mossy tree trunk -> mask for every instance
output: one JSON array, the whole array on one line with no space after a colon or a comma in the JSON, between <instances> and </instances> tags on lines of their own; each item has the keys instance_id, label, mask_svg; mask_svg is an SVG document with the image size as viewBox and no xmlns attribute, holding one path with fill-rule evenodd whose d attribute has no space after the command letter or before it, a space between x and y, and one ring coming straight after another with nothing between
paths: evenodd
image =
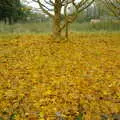
<instances>
[{"instance_id":1,"label":"mossy tree trunk","mask_svg":"<svg viewBox=\"0 0 120 120\"><path fill-rule=\"evenodd\" d=\"M56 38L60 38L61 36L61 25L60 27L61 23L61 20L59 14L55 15L55 17L53 19L53 29L52 33L53 31L53 36Z\"/></svg>"},{"instance_id":2,"label":"mossy tree trunk","mask_svg":"<svg viewBox=\"0 0 120 120\"><path fill-rule=\"evenodd\" d=\"M55 4L56 4L54 7L54 14L55 14L53 18L53 36L56 38L60 38L61 36L61 8L62 8L60 0L55 0ZM59 4L58 5L58 3L59 3Z\"/></svg>"}]
</instances>

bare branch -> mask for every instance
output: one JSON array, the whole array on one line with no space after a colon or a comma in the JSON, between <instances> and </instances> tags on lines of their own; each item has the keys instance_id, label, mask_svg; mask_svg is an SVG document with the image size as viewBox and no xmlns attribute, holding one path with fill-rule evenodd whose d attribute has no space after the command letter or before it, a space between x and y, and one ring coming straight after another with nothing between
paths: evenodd
<instances>
[{"instance_id":1,"label":"bare branch","mask_svg":"<svg viewBox=\"0 0 120 120\"><path fill-rule=\"evenodd\" d=\"M44 0L46 4L51 5L49 6L54 6L54 3L50 0L51 1Z\"/></svg>"},{"instance_id":2,"label":"bare branch","mask_svg":"<svg viewBox=\"0 0 120 120\"><path fill-rule=\"evenodd\" d=\"M51 17L54 17L54 15L53 15L48 11L51 11L51 9L50 9L43 4L42 4L40 0L31 0L39 4L40 9L46 14Z\"/></svg>"},{"instance_id":3,"label":"bare branch","mask_svg":"<svg viewBox=\"0 0 120 120\"><path fill-rule=\"evenodd\" d=\"M65 21L63 25L62 24L61 29L63 29L67 26L66 25L75 21L79 14L81 12L91 5L94 1L95 0L91 0L88 4L88 0L84 0L80 1L77 5L75 2L75 0L72 0L72 3L75 8L75 12L71 15L68 15L67 17L66 12L67 7L68 3L65 7L64 10L65 17ZM87 6L86 4L87 2Z\"/></svg>"}]
</instances>

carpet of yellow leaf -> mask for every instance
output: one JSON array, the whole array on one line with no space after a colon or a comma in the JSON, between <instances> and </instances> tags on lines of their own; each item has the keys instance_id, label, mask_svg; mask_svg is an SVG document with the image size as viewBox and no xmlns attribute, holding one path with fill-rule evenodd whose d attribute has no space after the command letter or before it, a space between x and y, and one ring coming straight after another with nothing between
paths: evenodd
<instances>
[{"instance_id":1,"label":"carpet of yellow leaf","mask_svg":"<svg viewBox=\"0 0 120 120\"><path fill-rule=\"evenodd\" d=\"M0 117L1 117L7 120L9 116L13 115L10 120L74 120L80 113L84 113L84 120L101 120L100 116L105 115L110 115L116 113L120 113L120 33L88 33L71 33L69 41L65 41L57 42L53 40L50 35L39 35L35 34L29 35L16 35L0 36ZM79 118L78 120L83 120Z\"/></svg>"}]
</instances>

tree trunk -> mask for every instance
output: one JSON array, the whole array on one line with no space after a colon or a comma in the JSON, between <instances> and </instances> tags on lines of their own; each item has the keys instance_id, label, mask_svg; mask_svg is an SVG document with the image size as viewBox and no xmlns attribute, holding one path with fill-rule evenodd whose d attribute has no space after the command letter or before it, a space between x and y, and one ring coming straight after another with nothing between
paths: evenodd
<instances>
[{"instance_id":1,"label":"tree trunk","mask_svg":"<svg viewBox=\"0 0 120 120\"><path fill-rule=\"evenodd\" d=\"M60 26L61 20L60 21L59 17L55 16L55 18L53 18L53 36L56 38L60 38L61 36L61 30Z\"/></svg>"},{"instance_id":2,"label":"tree trunk","mask_svg":"<svg viewBox=\"0 0 120 120\"><path fill-rule=\"evenodd\" d=\"M9 25L12 25L13 24L13 20L12 16L9 16L8 21L9 19Z\"/></svg>"},{"instance_id":3,"label":"tree trunk","mask_svg":"<svg viewBox=\"0 0 120 120\"><path fill-rule=\"evenodd\" d=\"M54 14L55 14L53 18L53 36L56 38L61 38L61 7L62 7L60 3L61 3L60 0L55 0L55 4L56 4L54 7Z\"/></svg>"},{"instance_id":4,"label":"tree trunk","mask_svg":"<svg viewBox=\"0 0 120 120\"><path fill-rule=\"evenodd\" d=\"M5 24L7 24L7 17L6 17L3 19Z\"/></svg>"},{"instance_id":5,"label":"tree trunk","mask_svg":"<svg viewBox=\"0 0 120 120\"><path fill-rule=\"evenodd\" d=\"M65 30L66 28L65 33L65 37L68 41L68 37L69 35L68 34L69 30L68 32L69 28L68 29L69 25L70 24L66 23L66 27Z\"/></svg>"}]
</instances>

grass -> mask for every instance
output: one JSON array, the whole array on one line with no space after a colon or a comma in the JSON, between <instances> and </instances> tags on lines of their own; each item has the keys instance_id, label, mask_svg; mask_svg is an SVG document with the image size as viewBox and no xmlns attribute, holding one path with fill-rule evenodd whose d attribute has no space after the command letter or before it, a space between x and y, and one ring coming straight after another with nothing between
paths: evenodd
<instances>
[{"instance_id":1,"label":"grass","mask_svg":"<svg viewBox=\"0 0 120 120\"><path fill-rule=\"evenodd\" d=\"M44 35L40 34L26 34L0 35L0 119L21 120L55 120L59 119L66 120L99 120L109 118L109 119L120 112L120 81L119 83L120 75L120 36L119 32L109 33L104 33L70 33L70 41L65 41L57 42L53 40L49 34Z\"/></svg>"},{"instance_id":2,"label":"grass","mask_svg":"<svg viewBox=\"0 0 120 120\"><path fill-rule=\"evenodd\" d=\"M51 28L52 28L51 22L38 22L40 23L36 22L38 23L21 23L17 24L19 23L12 25L5 25L1 23L0 26L0 33L2 34L13 33L17 33L18 35L18 33L22 34L20 33L24 34L27 33L25 34L32 33L47 33L51 32ZM77 23L77 22L72 24L71 26L70 24L70 31L83 32L83 31L86 32L91 32L106 31L108 32L109 30L109 32L114 31L120 31L120 24L118 21L117 23L109 21L104 21L99 23L93 24L87 22L81 23Z\"/></svg>"},{"instance_id":3,"label":"grass","mask_svg":"<svg viewBox=\"0 0 120 120\"><path fill-rule=\"evenodd\" d=\"M50 32L51 28L51 26L49 22L41 23L42 22L38 23L17 23L13 25L6 25L1 23L0 26L0 31L2 34L6 33L4 34L9 33L7 34L12 33L18 33L16 34L22 33L26 34L31 33L46 33Z\"/></svg>"},{"instance_id":4,"label":"grass","mask_svg":"<svg viewBox=\"0 0 120 120\"><path fill-rule=\"evenodd\" d=\"M111 21L102 21L102 22L94 24L88 23L89 22L84 22L80 24L81 23L75 23L71 25L71 30L74 31L83 31L88 32L103 31L110 31L108 32L115 31L120 31L120 23L116 23Z\"/></svg>"}]
</instances>

